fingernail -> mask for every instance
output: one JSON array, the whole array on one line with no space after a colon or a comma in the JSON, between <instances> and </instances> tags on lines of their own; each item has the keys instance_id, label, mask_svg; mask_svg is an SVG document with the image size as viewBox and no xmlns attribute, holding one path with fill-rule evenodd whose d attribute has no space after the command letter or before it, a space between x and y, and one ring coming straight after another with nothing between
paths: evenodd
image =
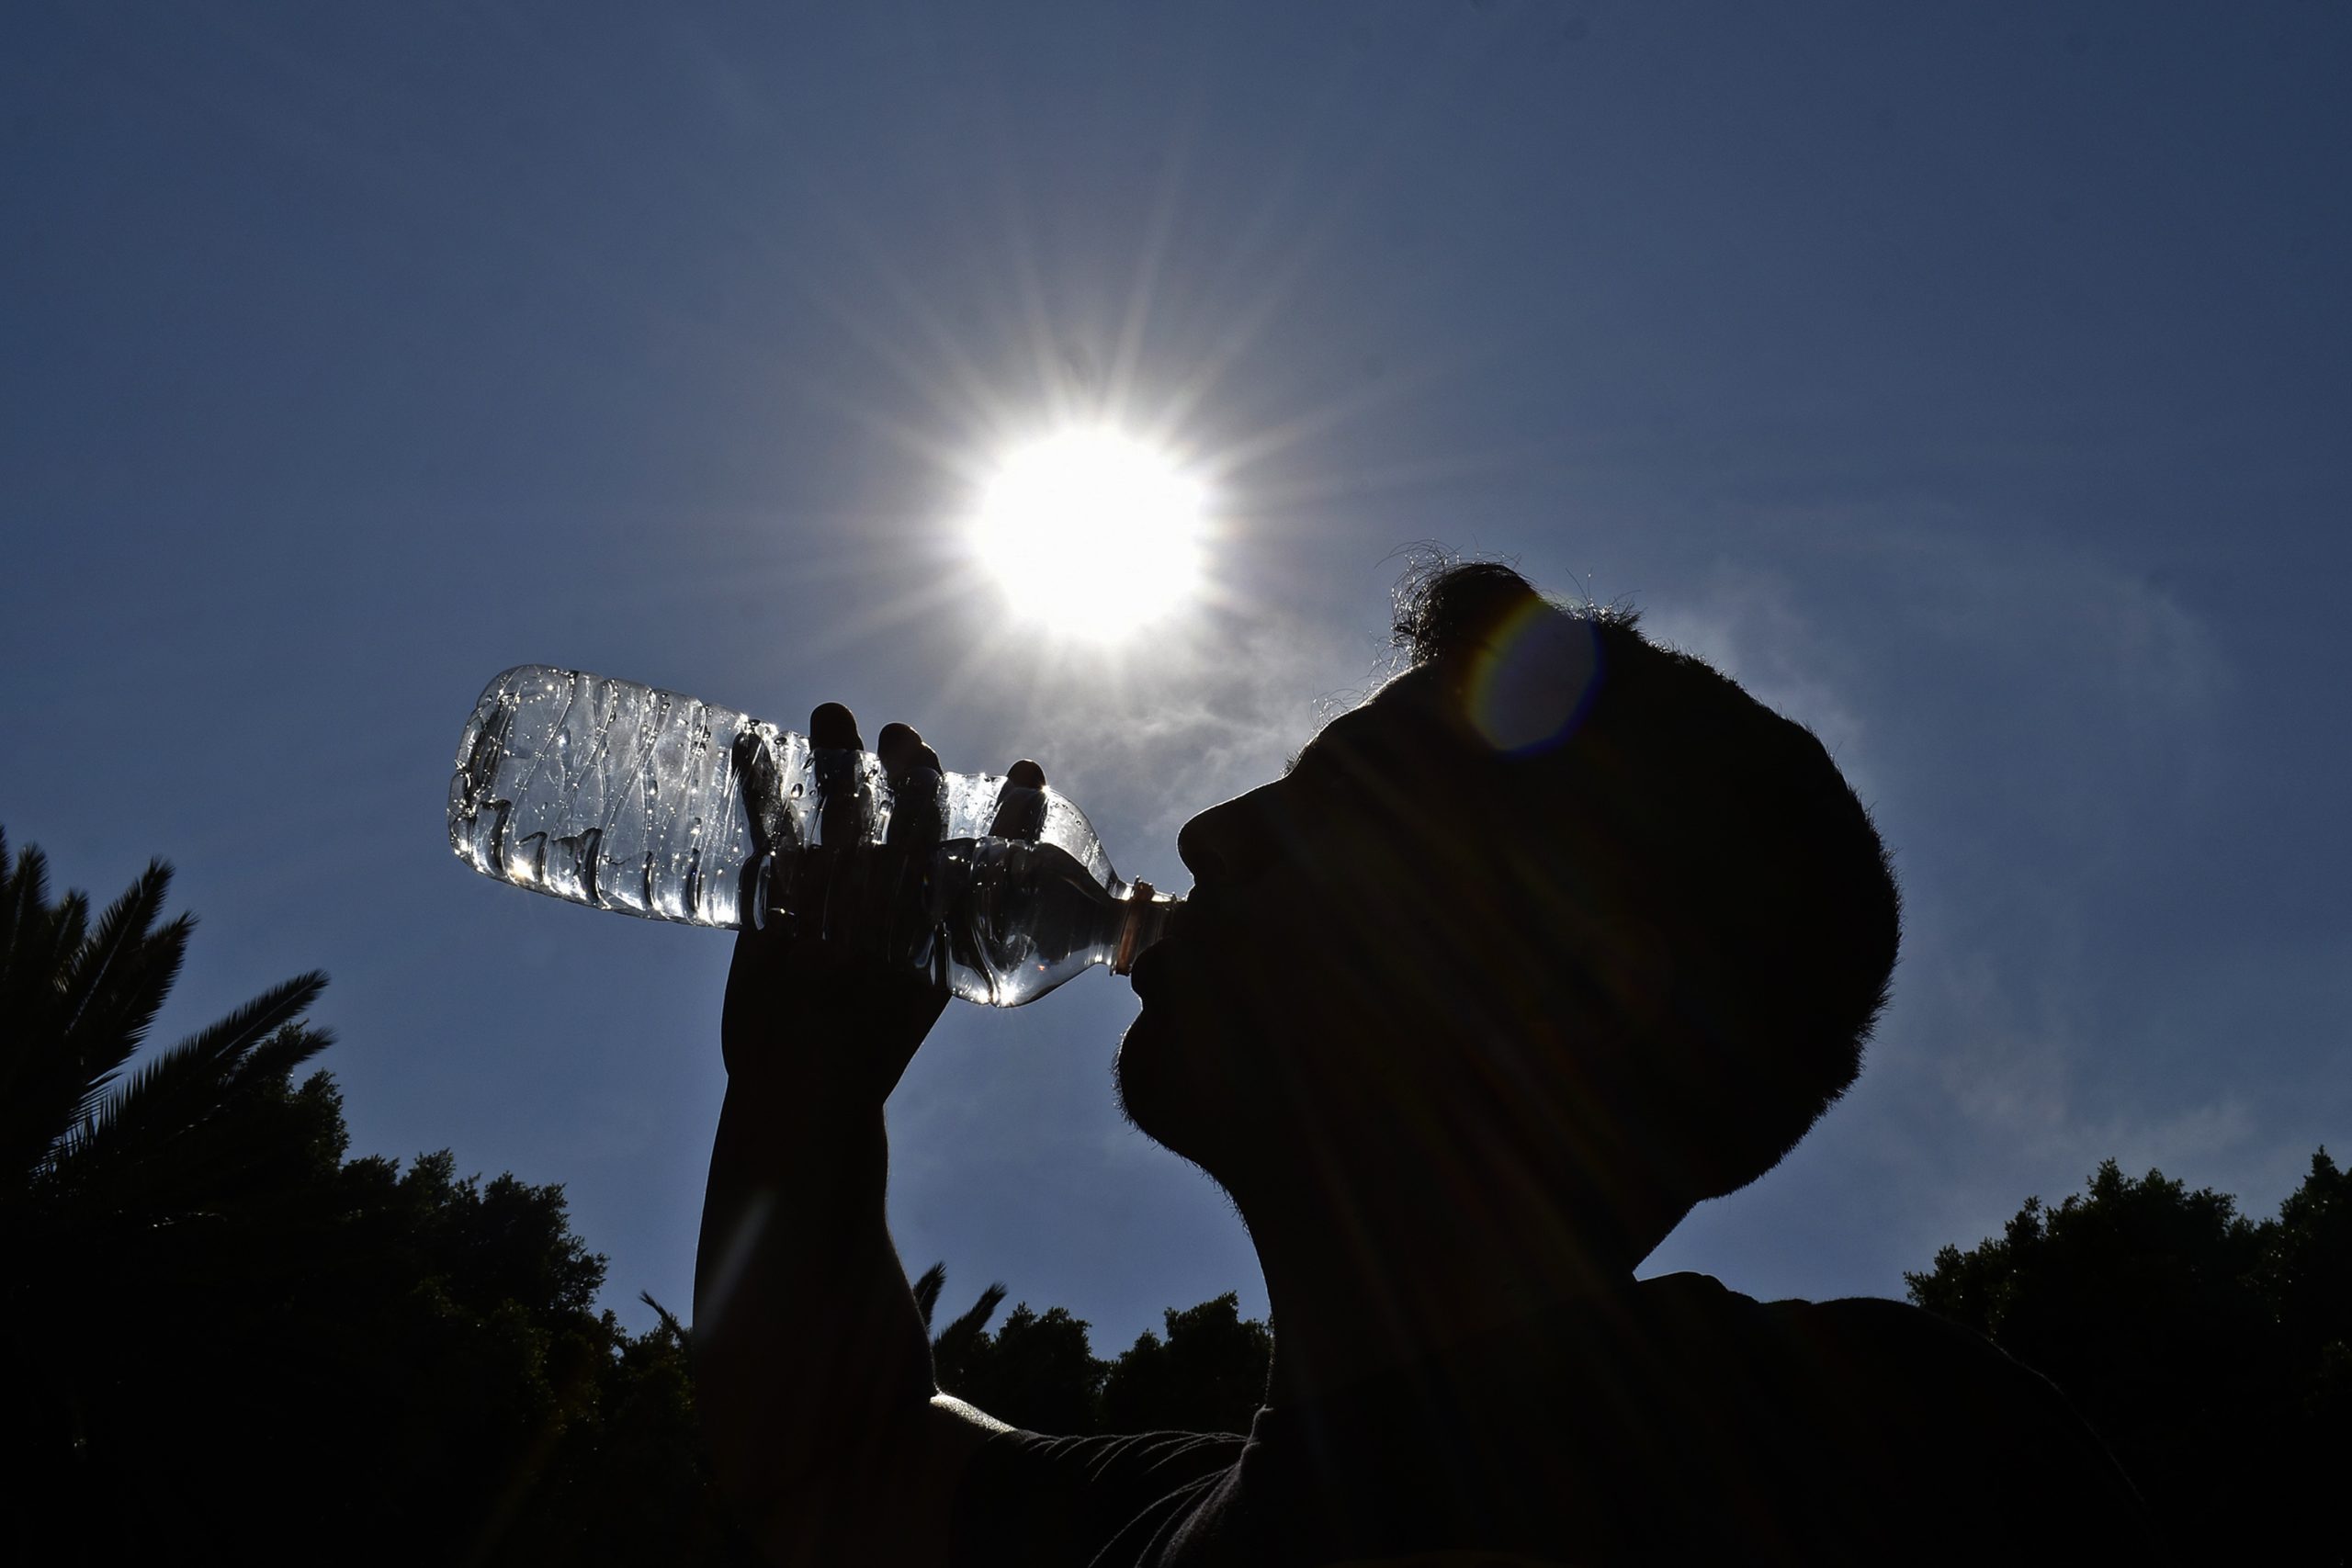
<instances>
[{"instance_id":1,"label":"fingernail","mask_svg":"<svg viewBox=\"0 0 2352 1568\"><path fill-rule=\"evenodd\" d=\"M1025 759L1016 762L1007 771L1006 779L1009 784L1028 788L1043 788L1046 783L1046 775L1041 766L1033 761Z\"/></svg>"}]
</instances>

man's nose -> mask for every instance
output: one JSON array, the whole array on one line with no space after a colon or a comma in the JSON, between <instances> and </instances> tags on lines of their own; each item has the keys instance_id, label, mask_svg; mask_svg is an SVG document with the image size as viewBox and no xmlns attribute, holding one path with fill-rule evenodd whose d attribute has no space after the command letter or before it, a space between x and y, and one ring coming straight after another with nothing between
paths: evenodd
<instances>
[{"instance_id":1,"label":"man's nose","mask_svg":"<svg viewBox=\"0 0 2352 1568\"><path fill-rule=\"evenodd\" d=\"M1177 848L1181 858L1193 874L1197 886L1236 886L1248 883L1272 863L1283 852L1283 839L1273 804L1268 797L1269 786L1263 786L1196 815L1180 830Z\"/></svg>"}]
</instances>

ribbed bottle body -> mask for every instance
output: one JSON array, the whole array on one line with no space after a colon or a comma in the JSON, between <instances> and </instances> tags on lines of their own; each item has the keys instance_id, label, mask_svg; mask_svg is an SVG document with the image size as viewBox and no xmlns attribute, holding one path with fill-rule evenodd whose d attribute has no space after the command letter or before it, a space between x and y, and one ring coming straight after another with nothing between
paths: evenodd
<instances>
[{"instance_id":1,"label":"ribbed bottle body","mask_svg":"<svg viewBox=\"0 0 2352 1568\"><path fill-rule=\"evenodd\" d=\"M1059 794L983 774L922 774L901 800L871 752L812 750L804 737L691 696L575 671L526 665L503 672L484 690L460 737L448 798L449 841L460 859L489 876L590 907L649 918L731 930L749 908L782 910L827 940L858 942L922 970L968 999L1015 1006L1096 963L1127 961L1161 930L1169 899L1131 900L1082 812ZM891 853L843 855L882 845Z\"/></svg>"},{"instance_id":2,"label":"ribbed bottle body","mask_svg":"<svg viewBox=\"0 0 2352 1568\"><path fill-rule=\"evenodd\" d=\"M484 691L461 736L448 801L450 842L460 858L485 874L582 904L637 916L718 927L738 924L740 874L756 848L741 797L734 747L751 720L741 714L677 694L576 671L526 665L503 672Z\"/></svg>"}]
</instances>

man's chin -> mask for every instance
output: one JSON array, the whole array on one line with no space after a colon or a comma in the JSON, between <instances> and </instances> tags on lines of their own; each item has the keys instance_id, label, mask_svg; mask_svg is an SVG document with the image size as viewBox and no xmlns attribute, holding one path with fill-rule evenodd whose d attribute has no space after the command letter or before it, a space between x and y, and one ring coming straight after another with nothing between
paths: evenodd
<instances>
[{"instance_id":1,"label":"man's chin","mask_svg":"<svg viewBox=\"0 0 2352 1568\"><path fill-rule=\"evenodd\" d=\"M1165 1098L1161 1086L1165 1074L1162 1055L1164 1044L1155 1021L1148 1012L1137 1016L1124 1032L1113 1062L1114 1089L1119 1109L1129 1123L1157 1142L1166 1142L1158 1125L1159 1113Z\"/></svg>"},{"instance_id":2,"label":"man's chin","mask_svg":"<svg viewBox=\"0 0 2352 1568\"><path fill-rule=\"evenodd\" d=\"M1209 1058L1197 1042L1187 1042L1169 1019L1145 1009L1120 1037L1120 1049L1110 1063L1110 1072L1127 1123L1148 1138L1197 1164L1216 1141L1216 1131L1236 1123L1231 1106L1219 1103L1216 1087L1201 1074Z\"/></svg>"}]
</instances>

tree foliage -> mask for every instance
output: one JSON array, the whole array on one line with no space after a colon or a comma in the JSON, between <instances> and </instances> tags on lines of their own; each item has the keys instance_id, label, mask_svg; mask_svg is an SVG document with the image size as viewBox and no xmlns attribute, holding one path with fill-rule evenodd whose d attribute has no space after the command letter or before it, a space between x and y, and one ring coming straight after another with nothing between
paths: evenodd
<instances>
[{"instance_id":1,"label":"tree foliage","mask_svg":"<svg viewBox=\"0 0 2352 1568\"><path fill-rule=\"evenodd\" d=\"M1257 1409L1266 1397L1272 1338L1266 1323L1239 1316L1237 1292L1228 1292L1184 1310L1168 1309L1163 1315L1165 1337L1146 1331L1109 1369L1102 1390L1102 1429L1117 1431L1152 1430L1247 1431Z\"/></svg>"},{"instance_id":2,"label":"tree foliage","mask_svg":"<svg viewBox=\"0 0 2352 1568\"><path fill-rule=\"evenodd\" d=\"M0 1225L11 1241L81 1227L130 1229L203 1216L223 1203L264 1193L290 1173L277 1161L302 1163L318 1150L251 1138L252 1122L276 1114L277 1084L332 1039L298 1021L326 983L316 971L282 983L121 1078L177 975L194 921L185 914L157 928L171 873L157 861L90 926L88 897L78 890L50 902L45 857L29 846L10 862L0 838Z\"/></svg>"},{"instance_id":3,"label":"tree foliage","mask_svg":"<svg viewBox=\"0 0 2352 1568\"><path fill-rule=\"evenodd\" d=\"M2349 1541L2337 1499L2352 1464L2352 1182L2322 1148L2275 1220L2249 1221L2230 1198L2154 1172L2130 1179L2110 1159L2094 1173L2087 1190L2050 1207L2030 1198L2001 1235L1967 1250L1943 1247L1930 1269L1905 1275L1915 1303L1979 1330L2059 1384L2110 1444L2186 1560L2338 1562Z\"/></svg>"},{"instance_id":4,"label":"tree foliage","mask_svg":"<svg viewBox=\"0 0 2352 1568\"><path fill-rule=\"evenodd\" d=\"M460 1176L447 1150L401 1167L379 1156L348 1161L340 1096L322 1072L296 1085L292 1071L330 1042L300 1018L326 982L315 973L285 983L131 1070L178 968L194 922L185 915L159 924L171 873L157 862L95 922L81 893L51 900L38 849L7 862L0 840L0 1241L8 1267L0 1277L0 1540L19 1562L64 1548L78 1561L746 1562L711 1503L694 1437L684 1337L673 1319L637 1337L593 1305L605 1266L570 1229L560 1187Z\"/></svg>"},{"instance_id":5,"label":"tree foliage","mask_svg":"<svg viewBox=\"0 0 2352 1568\"><path fill-rule=\"evenodd\" d=\"M1104 1361L1091 1354L1088 1324L1057 1306L1040 1313L1021 1303L992 1335L986 1326L1006 1293L1002 1284L991 1284L968 1310L933 1337L934 1371L940 1387L1020 1427L1054 1434L1160 1430L1246 1432L1266 1393L1272 1338L1264 1322L1239 1317L1237 1292L1164 1314L1165 1337L1147 1331L1115 1359ZM944 1265L936 1263L915 1282L916 1299L929 1325L944 1285Z\"/></svg>"},{"instance_id":6,"label":"tree foliage","mask_svg":"<svg viewBox=\"0 0 2352 1568\"><path fill-rule=\"evenodd\" d=\"M340 1095L327 1074L293 1075L332 1039L301 1019L326 982L315 973L282 983L166 1052L137 1059L182 962L194 920L162 918L171 871L158 861L94 922L82 893L51 900L38 849L8 861L0 840L0 1240L10 1266L0 1281L1 1541L27 1562L38 1551L110 1559L693 1564L752 1561L715 1501L695 1431L686 1329L656 1303L657 1328L633 1337L594 1305L606 1266L571 1229L560 1187L461 1175L453 1154L350 1158ZM1107 1408L1143 1425L1245 1427L1266 1376L1264 1326L1239 1322L1231 1295L1181 1314L1114 1363L1093 1358L1083 1320L1021 1303L990 1333L1006 1292L996 1284L935 1337L943 1383L1019 1425L1053 1432L1097 1430ZM915 1287L928 1321L945 1275L934 1268Z\"/></svg>"}]
</instances>

